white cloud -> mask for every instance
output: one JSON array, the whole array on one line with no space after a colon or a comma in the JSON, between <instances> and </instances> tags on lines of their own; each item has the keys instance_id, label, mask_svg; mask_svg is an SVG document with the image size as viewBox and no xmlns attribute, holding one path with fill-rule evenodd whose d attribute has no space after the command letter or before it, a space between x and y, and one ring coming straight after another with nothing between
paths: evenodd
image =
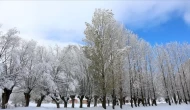
<instances>
[{"instance_id":1,"label":"white cloud","mask_svg":"<svg viewBox=\"0 0 190 110\"><path fill-rule=\"evenodd\" d=\"M188 7L190 6L190 2L186 0L172 1L171 0L165 1L158 1L154 0L152 1L148 0L140 1L141 0L136 1L132 0L128 1L118 1L113 1L6 1L0 1L0 21L3 25L3 29L7 29L12 27L16 27L20 30L21 34L20 36L25 39L32 39L36 40L41 44L46 44L51 45L56 43L64 45L72 42L75 43L80 42L84 36L83 34L85 27L84 22L90 22L94 12L95 8L101 8L112 9L116 19L130 27L137 28L151 27L163 23L172 18L171 14L174 14L183 17L185 22L190 23L190 12Z\"/></svg>"},{"instance_id":2,"label":"white cloud","mask_svg":"<svg viewBox=\"0 0 190 110\"><path fill-rule=\"evenodd\" d=\"M185 22L189 24L190 26L190 11L188 14L188 12L184 14L184 18Z\"/></svg>"}]
</instances>

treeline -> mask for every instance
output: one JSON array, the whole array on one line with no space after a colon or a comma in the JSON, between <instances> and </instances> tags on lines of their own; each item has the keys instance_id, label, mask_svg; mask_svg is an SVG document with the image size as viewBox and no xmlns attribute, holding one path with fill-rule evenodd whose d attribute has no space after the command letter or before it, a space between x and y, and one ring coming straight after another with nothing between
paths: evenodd
<instances>
[{"instance_id":1,"label":"treeline","mask_svg":"<svg viewBox=\"0 0 190 110\"><path fill-rule=\"evenodd\" d=\"M12 102L16 105L23 101L25 107L29 106L30 99L36 102L39 108L46 97L53 100L58 108L60 107L59 103L63 102L66 109L70 98L72 101L72 106L74 109L74 104L75 98L78 98L80 102L80 108L82 108L84 98L87 98L87 105L89 108L92 101L96 107L98 102L102 102L102 107L106 109L106 105L112 103L113 110L118 102L121 108L128 100L131 104L131 107L136 107L141 105L146 106L157 106L158 99L163 98L170 105L173 103L177 104L186 103L186 104L190 103L190 45L187 43L180 43L174 42L161 45L152 46L147 42L142 39L139 39L135 34L128 30L121 24L114 19L113 14L110 10L97 9L94 13L91 23L86 23L86 28L84 32L85 36L84 40L85 44L84 46L71 45L64 47L54 46L56 47L46 47L40 46L34 41L25 41L19 37L17 29L11 29L6 33L1 32L0 39L0 86L2 89L1 107L5 109L12 93L15 92L11 99Z\"/></svg>"}]
</instances>

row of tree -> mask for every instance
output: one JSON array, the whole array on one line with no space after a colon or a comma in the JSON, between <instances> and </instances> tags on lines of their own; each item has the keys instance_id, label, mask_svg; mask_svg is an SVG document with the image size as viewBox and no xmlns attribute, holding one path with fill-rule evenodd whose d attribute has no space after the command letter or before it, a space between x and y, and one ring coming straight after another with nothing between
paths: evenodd
<instances>
[{"instance_id":1,"label":"row of tree","mask_svg":"<svg viewBox=\"0 0 190 110\"><path fill-rule=\"evenodd\" d=\"M59 104L63 101L66 108L70 98L72 101L72 107L74 107L74 103L76 96L80 101L80 107L83 108L83 99L87 98L87 105L89 108L92 101L96 107L99 100L102 104L102 108L106 109L106 104L112 103L113 110L115 108L116 102L119 102L120 108L124 105L126 101L130 101L131 107L143 105L144 106L157 105L157 100L160 98L164 98L169 105L172 103L179 104L183 103L190 104L190 46L187 42L182 44L176 42L160 45L151 46L148 42L138 38L135 34L128 30L114 19L113 14L110 10L98 9L93 14L92 23L86 23L86 28L84 32L85 36L84 40L85 44L84 46L71 45L64 47L54 46L56 47L46 47L40 46L34 41L25 41L18 37L18 31L15 29L11 29L6 33L1 32L0 37L0 86L3 90L2 95L2 108L5 109L9 100L10 96L12 92L18 92L24 94L25 104L27 108L31 99L37 102L37 107L40 107L43 100L47 97L51 98L59 108ZM11 101L15 101L14 97Z\"/></svg>"}]
</instances>

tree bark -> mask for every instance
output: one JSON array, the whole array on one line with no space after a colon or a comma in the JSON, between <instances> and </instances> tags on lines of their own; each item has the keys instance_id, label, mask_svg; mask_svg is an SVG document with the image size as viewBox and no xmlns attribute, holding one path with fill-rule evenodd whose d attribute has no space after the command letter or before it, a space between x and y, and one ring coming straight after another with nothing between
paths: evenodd
<instances>
[{"instance_id":1,"label":"tree bark","mask_svg":"<svg viewBox=\"0 0 190 110\"><path fill-rule=\"evenodd\" d=\"M94 95L94 107L97 107L97 103L98 97L97 95Z\"/></svg>"},{"instance_id":2,"label":"tree bark","mask_svg":"<svg viewBox=\"0 0 190 110\"><path fill-rule=\"evenodd\" d=\"M164 69L162 64L161 66L163 79L164 80L164 84L166 91L165 89L166 95L167 98L166 98L168 101L169 105L171 105L169 94L167 85L166 80L164 73Z\"/></svg>"},{"instance_id":3,"label":"tree bark","mask_svg":"<svg viewBox=\"0 0 190 110\"><path fill-rule=\"evenodd\" d=\"M134 104L136 108L137 106L137 99L135 95L134 98L133 97L134 100Z\"/></svg>"},{"instance_id":4,"label":"tree bark","mask_svg":"<svg viewBox=\"0 0 190 110\"><path fill-rule=\"evenodd\" d=\"M180 74L180 78L181 86L182 88L185 101L186 105L187 103L188 105L185 93L184 85L183 87L182 80L181 76Z\"/></svg>"},{"instance_id":5,"label":"tree bark","mask_svg":"<svg viewBox=\"0 0 190 110\"><path fill-rule=\"evenodd\" d=\"M60 108L60 104L59 103L55 98L51 97L52 99L56 104L57 108Z\"/></svg>"},{"instance_id":6,"label":"tree bark","mask_svg":"<svg viewBox=\"0 0 190 110\"><path fill-rule=\"evenodd\" d=\"M11 92L12 94L12 89L10 90L6 88L4 88L4 93L2 93L2 109L6 109L7 108L6 104L7 104L10 97Z\"/></svg>"},{"instance_id":7,"label":"tree bark","mask_svg":"<svg viewBox=\"0 0 190 110\"><path fill-rule=\"evenodd\" d=\"M57 108L60 108L60 104L58 103L56 103Z\"/></svg>"},{"instance_id":8,"label":"tree bark","mask_svg":"<svg viewBox=\"0 0 190 110\"><path fill-rule=\"evenodd\" d=\"M72 101L72 108L74 108L75 99L75 95L71 95L70 97Z\"/></svg>"},{"instance_id":9,"label":"tree bark","mask_svg":"<svg viewBox=\"0 0 190 110\"><path fill-rule=\"evenodd\" d=\"M153 93L154 99L152 99L152 107L155 103L155 106L157 106L156 99L156 94L154 86L153 77L152 66L149 64L150 71L151 75L151 80ZM150 60L149 58L149 62L150 64Z\"/></svg>"},{"instance_id":10,"label":"tree bark","mask_svg":"<svg viewBox=\"0 0 190 110\"><path fill-rule=\"evenodd\" d=\"M185 88L187 89L187 96L188 96L189 100L190 101L190 94L187 83L186 76L184 71L184 69L182 73L183 73L183 78L184 78ZM183 68L182 68L183 69Z\"/></svg>"},{"instance_id":11,"label":"tree bark","mask_svg":"<svg viewBox=\"0 0 190 110\"><path fill-rule=\"evenodd\" d=\"M153 99L152 102L152 107L155 103L155 106L157 106L156 99Z\"/></svg>"},{"instance_id":12,"label":"tree bark","mask_svg":"<svg viewBox=\"0 0 190 110\"><path fill-rule=\"evenodd\" d=\"M125 99L126 97L123 97L122 101L123 99L123 104L124 106L126 102Z\"/></svg>"},{"instance_id":13,"label":"tree bark","mask_svg":"<svg viewBox=\"0 0 190 110\"><path fill-rule=\"evenodd\" d=\"M30 93L24 93L25 97L25 102L26 100L25 105L25 107L28 107L29 106L30 98Z\"/></svg>"},{"instance_id":14,"label":"tree bark","mask_svg":"<svg viewBox=\"0 0 190 110\"><path fill-rule=\"evenodd\" d=\"M85 97L87 100L87 107L90 107L91 99L93 98L86 96Z\"/></svg>"},{"instance_id":15,"label":"tree bark","mask_svg":"<svg viewBox=\"0 0 190 110\"><path fill-rule=\"evenodd\" d=\"M113 88L112 100L112 108L115 109L116 102L116 98L115 91Z\"/></svg>"},{"instance_id":16,"label":"tree bark","mask_svg":"<svg viewBox=\"0 0 190 110\"><path fill-rule=\"evenodd\" d=\"M83 101L84 95L80 95L82 96L78 96L79 100L80 100L80 104L79 108L82 108L83 106Z\"/></svg>"},{"instance_id":17,"label":"tree bark","mask_svg":"<svg viewBox=\"0 0 190 110\"><path fill-rule=\"evenodd\" d=\"M123 90L121 86L120 89L120 100L119 98L120 103L120 107L122 110L123 100Z\"/></svg>"},{"instance_id":18,"label":"tree bark","mask_svg":"<svg viewBox=\"0 0 190 110\"><path fill-rule=\"evenodd\" d=\"M69 102L65 101L64 102L64 108L67 108L67 103Z\"/></svg>"},{"instance_id":19,"label":"tree bark","mask_svg":"<svg viewBox=\"0 0 190 110\"><path fill-rule=\"evenodd\" d=\"M106 95L104 95L103 98L102 102L102 106L105 110L106 108Z\"/></svg>"},{"instance_id":20,"label":"tree bark","mask_svg":"<svg viewBox=\"0 0 190 110\"><path fill-rule=\"evenodd\" d=\"M110 101L111 100L107 99L108 103L108 107L110 105Z\"/></svg>"},{"instance_id":21,"label":"tree bark","mask_svg":"<svg viewBox=\"0 0 190 110\"><path fill-rule=\"evenodd\" d=\"M37 102L37 107L41 107L41 104L45 97L45 95L41 95L41 97Z\"/></svg>"},{"instance_id":22,"label":"tree bark","mask_svg":"<svg viewBox=\"0 0 190 110\"><path fill-rule=\"evenodd\" d=\"M67 96L65 100L65 96L61 96L60 94L60 96L64 103L64 108L67 108L67 106L69 98Z\"/></svg>"}]
</instances>

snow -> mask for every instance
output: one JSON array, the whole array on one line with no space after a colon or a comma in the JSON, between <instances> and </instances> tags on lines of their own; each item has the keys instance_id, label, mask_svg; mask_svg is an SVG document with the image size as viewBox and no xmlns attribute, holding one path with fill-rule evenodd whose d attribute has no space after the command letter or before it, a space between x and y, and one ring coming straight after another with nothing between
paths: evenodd
<instances>
[{"instance_id":1,"label":"snow","mask_svg":"<svg viewBox=\"0 0 190 110\"><path fill-rule=\"evenodd\" d=\"M144 107L140 106L142 107L137 107L131 108L129 104L123 106L123 110L190 110L190 105L183 104L179 105L175 105L169 106L170 105L163 103L161 103L157 106L152 106ZM55 104L50 103L44 104L42 104L42 107L34 107L37 105L34 103L30 103L30 107L20 107L8 109L9 110L59 110L57 109ZM70 108L71 106L71 104L68 104L68 108L64 108L63 106L65 105L61 104L60 103L60 107L62 107L58 109L62 110L104 110L101 106L100 104L99 107L95 107L87 108L85 103L84 105L83 103L84 108L79 108L79 104L75 104L75 107L77 108ZM112 110L112 108L113 107L109 106L108 105L107 110ZM118 107L120 106L116 106L115 110L122 110Z\"/></svg>"}]
</instances>

